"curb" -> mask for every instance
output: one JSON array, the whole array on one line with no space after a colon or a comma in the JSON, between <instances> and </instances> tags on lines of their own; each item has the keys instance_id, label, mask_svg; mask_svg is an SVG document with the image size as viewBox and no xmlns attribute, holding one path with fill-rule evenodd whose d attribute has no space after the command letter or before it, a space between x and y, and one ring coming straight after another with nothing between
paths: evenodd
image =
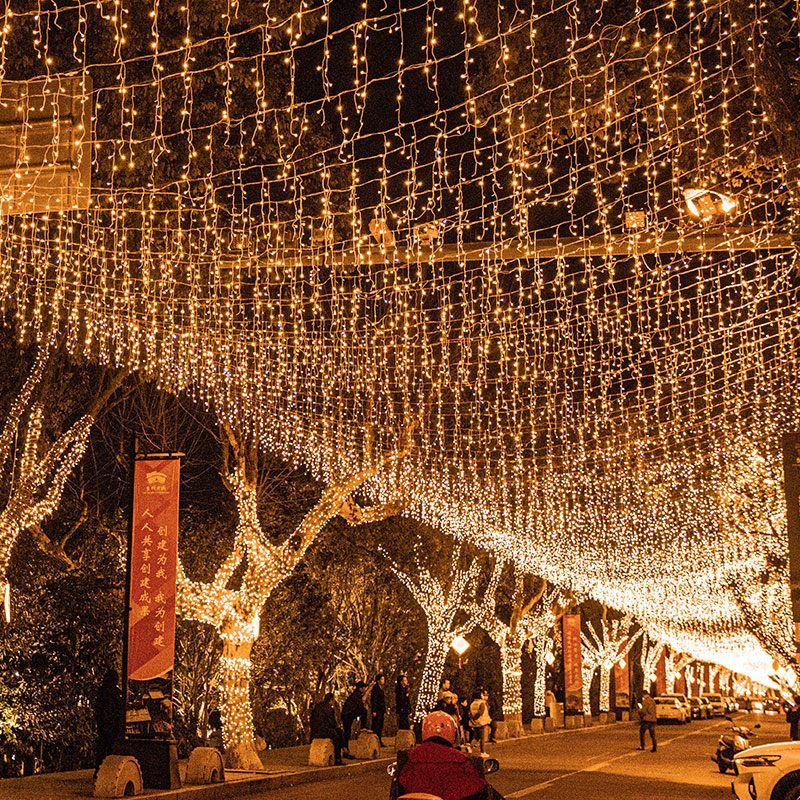
<instances>
[{"instance_id":1,"label":"curb","mask_svg":"<svg viewBox=\"0 0 800 800\"><path fill-rule=\"evenodd\" d=\"M395 758L380 758L375 760L297 772L286 772L203 785L185 785L179 789L161 791L155 790L145 790L141 796L151 800L222 800L226 798L246 797L267 791L291 787L308 783L314 783L341 777L349 777L372 772L385 771L386 767L393 762Z\"/></svg>"}]
</instances>

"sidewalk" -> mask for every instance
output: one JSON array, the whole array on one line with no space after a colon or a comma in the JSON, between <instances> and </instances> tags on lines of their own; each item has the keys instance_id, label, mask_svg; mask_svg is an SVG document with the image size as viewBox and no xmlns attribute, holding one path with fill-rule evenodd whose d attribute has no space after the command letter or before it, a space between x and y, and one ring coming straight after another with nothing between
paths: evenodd
<instances>
[{"instance_id":1,"label":"sidewalk","mask_svg":"<svg viewBox=\"0 0 800 800\"><path fill-rule=\"evenodd\" d=\"M385 770L395 757L393 737L384 737L385 745L378 759L373 761L348 761L342 766L322 767L308 767L309 744L261 752L264 772L226 771L225 783L203 785L185 785L175 790L144 790L140 796L153 800L218 800L251 796L264 791L369 772ZM52 773L0 780L0 800L84 800L93 796L93 769ZM185 778L186 761L180 761L179 766L181 781Z\"/></svg>"},{"instance_id":2,"label":"sidewalk","mask_svg":"<svg viewBox=\"0 0 800 800\"><path fill-rule=\"evenodd\" d=\"M373 761L346 761L343 766L325 767L308 767L309 744L264 751L260 754L265 770L261 772L226 771L225 783L203 785L190 785L174 790L144 790L140 796L152 800L225 800L252 796L265 791L338 778L343 778L374 771L383 771L395 758L393 737L384 737L385 745L378 759ZM22 778L0 779L0 800L84 800L93 796L92 769L70 772L50 773ZM563 727L549 733L526 733L522 738L531 738L568 732ZM181 761L179 767L182 781L185 775L186 761ZM504 741L518 741L518 739L506 739L491 747L502 747ZM594 722L592 728L599 724Z\"/></svg>"}]
</instances>

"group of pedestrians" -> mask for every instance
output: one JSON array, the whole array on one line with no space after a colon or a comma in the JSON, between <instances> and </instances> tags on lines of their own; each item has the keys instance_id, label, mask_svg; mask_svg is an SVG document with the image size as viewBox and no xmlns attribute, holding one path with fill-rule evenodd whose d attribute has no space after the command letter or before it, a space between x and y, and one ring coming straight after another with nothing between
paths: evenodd
<instances>
[{"instance_id":1,"label":"group of pedestrians","mask_svg":"<svg viewBox=\"0 0 800 800\"><path fill-rule=\"evenodd\" d=\"M466 698L460 699L457 693L451 689L449 679L443 679L440 683L439 695L435 710L443 711L453 717L456 728L456 739L458 744L470 744L477 741L481 753L485 755L487 742L495 742L494 732L496 723L493 717L488 691L482 687L478 687L472 694L471 701Z\"/></svg>"},{"instance_id":2,"label":"group of pedestrians","mask_svg":"<svg viewBox=\"0 0 800 800\"><path fill-rule=\"evenodd\" d=\"M341 726L337 723L335 707L335 694L327 693L322 701L312 708L310 722L311 738L328 738L333 742L335 763L342 764L344 759L352 758L348 749L348 743L352 737L354 723L358 720L359 724L358 729L370 730L377 735L380 746L385 746L382 739L387 707L385 692L385 675L379 672L370 688L365 681L358 681L341 707ZM395 711L398 722L398 729L409 729L411 709L407 676L399 675L395 689ZM369 689L369 709L364 701Z\"/></svg>"}]
</instances>

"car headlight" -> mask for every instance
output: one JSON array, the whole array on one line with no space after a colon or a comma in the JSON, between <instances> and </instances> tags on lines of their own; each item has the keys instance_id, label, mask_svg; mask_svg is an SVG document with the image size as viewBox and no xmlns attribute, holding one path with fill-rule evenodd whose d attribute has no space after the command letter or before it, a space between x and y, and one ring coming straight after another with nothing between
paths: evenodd
<instances>
[{"instance_id":1,"label":"car headlight","mask_svg":"<svg viewBox=\"0 0 800 800\"><path fill-rule=\"evenodd\" d=\"M781 759L781 755L761 755L757 756L750 756L738 759L736 759L737 764L743 767L759 767L772 766Z\"/></svg>"}]
</instances>

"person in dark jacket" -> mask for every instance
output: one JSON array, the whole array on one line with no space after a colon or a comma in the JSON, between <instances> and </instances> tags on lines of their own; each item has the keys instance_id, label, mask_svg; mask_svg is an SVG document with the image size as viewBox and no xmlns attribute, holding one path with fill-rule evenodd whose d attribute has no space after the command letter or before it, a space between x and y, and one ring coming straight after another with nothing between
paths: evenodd
<instances>
[{"instance_id":1,"label":"person in dark jacket","mask_svg":"<svg viewBox=\"0 0 800 800\"><path fill-rule=\"evenodd\" d=\"M397 793L423 793L439 797L443 800L496 800L502 797L486 781L476 764L480 759L475 759L453 746L457 732L455 721L446 712L434 711L425 718L422 725L423 743L408 751L407 758L400 768L397 778Z\"/></svg>"},{"instance_id":2,"label":"person in dark jacket","mask_svg":"<svg viewBox=\"0 0 800 800\"><path fill-rule=\"evenodd\" d=\"M790 725L790 739L794 741L799 739L798 732L798 728L800 724L800 696L794 695L792 704L787 706L786 716L786 720Z\"/></svg>"},{"instance_id":3,"label":"person in dark jacket","mask_svg":"<svg viewBox=\"0 0 800 800\"><path fill-rule=\"evenodd\" d=\"M312 739L325 738L332 740L334 748L335 765L341 765L343 756L347 758L352 758L349 753L343 752L346 748L346 742L344 732L337 724L334 706L334 694L329 692L325 695L323 700L315 705L312 709L310 717L310 731Z\"/></svg>"},{"instance_id":4,"label":"person in dark jacket","mask_svg":"<svg viewBox=\"0 0 800 800\"><path fill-rule=\"evenodd\" d=\"M377 734L379 741L379 745L383 748L382 736L386 707L385 693L383 687L385 683L385 676L382 672L376 675L375 682L370 695L371 725L372 731Z\"/></svg>"},{"instance_id":5,"label":"person in dark jacket","mask_svg":"<svg viewBox=\"0 0 800 800\"><path fill-rule=\"evenodd\" d=\"M639 737L640 741L639 750L645 750L645 733L648 732L650 736L652 744L651 750L655 752L657 748L656 733L657 714L655 702L648 691L643 691L639 711Z\"/></svg>"},{"instance_id":6,"label":"person in dark jacket","mask_svg":"<svg viewBox=\"0 0 800 800\"><path fill-rule=\"evenodd\" d=\"M94 711L96 727L95 778L103 761L109 755L114 753L123 737L123 700L121 691L118 684L119 678L118 672L110 668L105 674L97 695Z\"/></svg>"},{"instance_id":7,"label":"person in dark jacket","mask_svg":"<svg viewBox=\"0 0 800 800\"><path fill-rule=\"evenodd\" d=\"M368 728L368 713L364 703L364 696L368 685L363 681L358 681L353 692L347 698L342 708L341 717L346 741L350 740L352 733L352 727L353 723L356 719L360 719L360 728Z\"/></svg>"},{"instance_id":8,"label":"person in dark jacket","mask_svg":"<svg viewBox=\"0 0 800 800\"><path fill-rule=\"evenodd\" d=\"M410 729L410 722L411 706L408 687L408 680L406 675L401 674L398 678L395 690L395 709L397 717L398 730L406 730Z\"/></svg>"}]
</instances>

